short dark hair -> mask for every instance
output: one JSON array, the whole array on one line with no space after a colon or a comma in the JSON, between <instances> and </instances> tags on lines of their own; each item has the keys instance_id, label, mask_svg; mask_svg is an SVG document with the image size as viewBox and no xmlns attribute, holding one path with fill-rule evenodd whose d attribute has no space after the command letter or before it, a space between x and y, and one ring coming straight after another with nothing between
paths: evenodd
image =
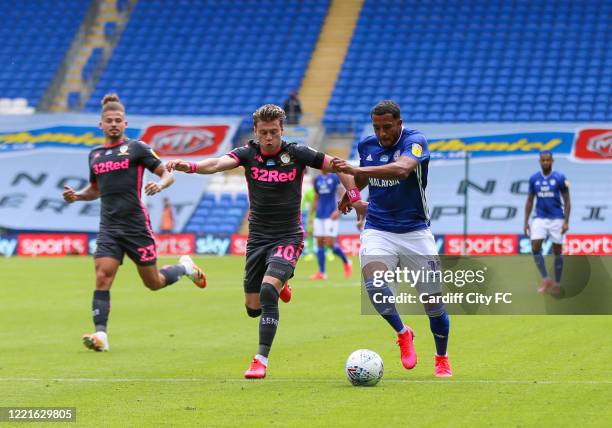
<instances>
[{"instance_id":1,"label":"short dark hair","mask_svg":"<svg viewBox=\"0 0 612 428\"><path fill-rule=\"evenodd\" d=\"M260 107L254 112L253 117L253 125L256 126L259 121L266 122L271 122L276 120L280 120L281 128L283 124L286 117L285 111L280 107L276 105L272 104L267 104Z\"/></svg>"},{"instance_id":2,"label":"short dark hair","mask_svg":"<svg viewBox=\"0 0 612 428\"><path fill-rule=\"evenodd\" d=\"M551 159L553 158L553 154L550 150L540 151L540 156L543 156L548 155L552 158Z\"/></svg>"},{"instance_id":3,"label":"short dark hair","mask_svg":"<svg viewBox=\"0 0 612 428\"><path fill-rule=\"evenodd\" d=\"M395 102L391 100L384 100L377 103L372 109L370 113L371 116L378 115L376 116L380 115L391 114L395 120L401 118L401 113L399 105Z\"/></svg>"}]
</instances>

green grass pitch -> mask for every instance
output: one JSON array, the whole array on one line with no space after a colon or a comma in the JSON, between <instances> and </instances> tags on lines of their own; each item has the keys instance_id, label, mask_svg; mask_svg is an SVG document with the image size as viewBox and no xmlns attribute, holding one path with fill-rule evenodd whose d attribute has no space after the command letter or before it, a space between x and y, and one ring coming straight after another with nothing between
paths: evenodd
<instances>
[{"instance_id":1,"label":"green grass pitch","mask_svg":"<svg viewBox=\"0 0 612 428\"><path fill-rule=\"evenodd\" d=\"M292 283L294 294L291 304L280 303L280 325L271 356L267 380L250 382L241 378L257 348L257 321L245 315L242 286L243 258L197 258L209 277L209 286L201 291L185 279L165 290L150 292L141 285L131 261L121 267L113 288L109 333L111 349L107 354L87 351L80 342L81 335L92 330L90 309L94 278L92 259L79 257L50 259L13 258L0 260L0 406L68 406L77 408L77 425L90 426L463 426L611 426L612 371L608 359L612 352L612 316L452 316L449 352L454 371L452 379L437 379L432 376L434 347L426 316L403 317L415 330L419 363L412 372L402 369L393 332L379 316L360 316L358 276L349 281L342 278L339 262L330 263L329 281L313 283L306 278L315 270L315 262L301 262ZM385 362L385 378L374 388L353 388L344 377L344 361L353 350L361 348L376 350Z\"/></svg>"}]
</instances>

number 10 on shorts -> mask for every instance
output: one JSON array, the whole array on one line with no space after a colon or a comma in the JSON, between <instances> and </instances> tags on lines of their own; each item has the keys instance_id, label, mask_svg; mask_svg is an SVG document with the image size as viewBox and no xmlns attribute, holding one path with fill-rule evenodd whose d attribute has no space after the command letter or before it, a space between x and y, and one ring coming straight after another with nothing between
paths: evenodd
<instances>
[{"instance_id":1,"label":"number 10 on shorts","mask_svg":"<svg viewBox=\"0 0 612 428\"><path fill-rule=\"evenodd\" d=\"M275 257L283 258L293 264L295 264L297 252L294 246L290 245L279 245L276 249L274 256Z\"/></svg>"}]
</instances>

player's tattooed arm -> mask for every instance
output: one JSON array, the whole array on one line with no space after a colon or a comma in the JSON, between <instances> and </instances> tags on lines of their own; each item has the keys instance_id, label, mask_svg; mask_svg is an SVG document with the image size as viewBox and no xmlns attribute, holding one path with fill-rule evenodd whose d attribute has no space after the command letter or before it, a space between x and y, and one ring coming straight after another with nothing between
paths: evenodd
<instances>
[{"instance_id":1,"label":"player's tattooed arm","mask_svg":"<svg viewBox=\"0 0 612 428\"><path fill-rule=\"evenodd\" d=\"M76 191L68 185L64 185L64 188L62 196L67 203L72 203L76 201L91 201L99 198L100 194L96 184L94 183L89 183L89 185L79 191Z\"/></svg>"},{"instance_id":2,"label":"player's tattooed arm","mask_svg":"<svg viewBox=\"0 0 612 428\"><path fill-rule=\"evenodd\" d=\"M560 192L563 198L564 206L564 222L562 226L562 232L563 234L567 232L569 228L569 220L571 208L571 204L570 199L569 190L566 186L566 188Z\"/></svg>"},{"instance_id":3,"label":"player's tattooed arm","mask_svg":"<svg viewBox=\"0 0 612 428\"><path fill-rule=\"evenodd\" d=\"M155 174L161 178L158 182L150 182L145 185L145 191L146 195L151 196L156 194L160 192L174 183L175 179L173 174L166 170L163 164L160 164L154 171Z\"/></svg>"},{"instance_id":4,"label":"player's tattooed arm","mask_svg":"<svg viewBox=\"0 0 612 428\"><path fill-rule=\"evenodd\" d=\"M373 166L357 167L352 165L346 161L340 159L334 160L334 169L339 172L352 175L357 178L366 179L370 177L374 178L389 179L402 179L406 178L415 170L419 163L413 158L406 156L400 156L396 161L385 165L377 166Z\"/></svg>"},{"instance_id":5,"label":"player's tattooed arm","mask_svg":"<svg viewBox=\"0 0 612 428\"><path fill-rule=\"evenodd\" d=\"M533 206L534 198L534 194L529 192L525 206L525 211L524 226L523 231L526 236L530 236L529 219Z\"/></svg>"},{"instance_id":6,"label":"player's tattooed arm","mask_svg":"<svg viewBox=\"0 0 612 428\"><path fill-rule=\"evenodd\" d=\"M174 170L188 173L211 174L227 170L233 169L239 166L239 161L235 158L229 155L220 156L222 157L205 159L198 162L190 162L179 159L168 161L165 166L168 171L172 171Z\"/></svg>"}]
</instances>

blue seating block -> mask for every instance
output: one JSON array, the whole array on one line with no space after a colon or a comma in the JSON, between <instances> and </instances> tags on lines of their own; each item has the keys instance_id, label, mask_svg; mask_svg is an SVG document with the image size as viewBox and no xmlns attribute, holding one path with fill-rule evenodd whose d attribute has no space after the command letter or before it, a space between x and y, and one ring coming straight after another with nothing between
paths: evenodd
<instances>
[{"instance_id":1,"label":"blue seating block","mask_svg":"<svg viewBox=\"0 0 612 428\"><path fill-rule=\"evenodd\" d=\"M607 16L612 12L612 3L604 0L581 2L541 0L535 8L528 2L502 2L449 0L442 2L423 2L419 0L365 0L363 7L327 110L323 122L328 131L355 129L358 134L368 120L349 125L348 117L361 117L379 99L390 98L399 101L408 121L500 121L579 120L612 119L608 99L602 101L607 107L597 106L596 95L609 93L612 82L612 51L606 48L610 33ZM552 112L548 106L566 103L565 96L582 98L572 104L580 103L584 107L560 110L554 106ZM557 26L559 19L567 19L568 24L562 29ZM533 108L516 108L525 103L535 104ZM384 51L380 49L380 40L387 40ZM551 32L543 33L537 29L545 27L550 28ZM394 36L391 41L386 38L390 30ZM523 22L519 29L515 22Z\"/></svg>"},{"instance_id":2,"label":"blue seating block","mask_svg":"<svg viewBox=\"0 0 612 428\"><path fill-rule=\"evenodd\" d=\"M281 104L292 89L299 88L329 6L329 0L289 1L269 0L263 8L252 3L212 1L178 1L170 8L162 7L163 2L153 0L137 3L130 16L130 22L124 31L85 109L90 112L99 110L99 95L107 92L119 82L120 88L115 88L121 96L125 85L141 89L142 102L130 104L130 113L154 114L183 113L211 115L250 115L256 107L266 102ZM160 89L171 99L158 103L159 95L153 91ZM123 11L128 6L126 1L120 2L116 6ZM273 29L265 24L274 18ZM147 67L137 68L145 63Z\"/></svg>"},{"instance_id":3,"label":"blue seating block","mask_svg":"<svg viewBox=\"0 0 612 428\"><path fill-rule=\"evenodd\" d=\"M49 0L42 0L34 2L22 1L12 3L7 1L0 2L0 15L3 19L0 28L0 36L2 40L0 51L3 67L0 76L0 96L12 98L22 97L27 99L30 106L37 107L45 91L51 82L80 27L91 0L64 0L60 2Z\"/></svg>"}]
</instances>

